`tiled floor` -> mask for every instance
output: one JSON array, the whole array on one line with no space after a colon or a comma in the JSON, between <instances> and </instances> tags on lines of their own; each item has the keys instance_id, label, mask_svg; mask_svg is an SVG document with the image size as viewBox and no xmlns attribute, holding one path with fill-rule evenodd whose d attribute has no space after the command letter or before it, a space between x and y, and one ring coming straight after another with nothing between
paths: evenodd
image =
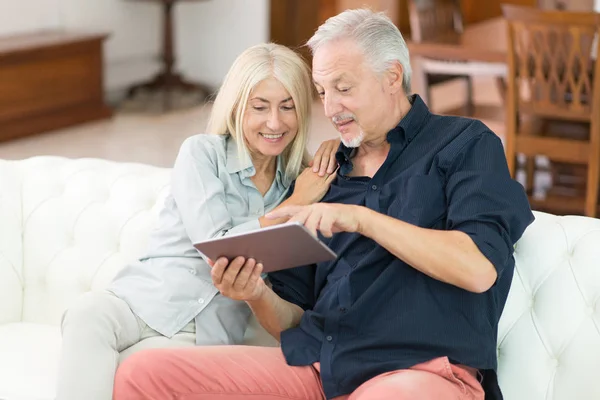
<instances>
[{"instance_id":1,"label":"tiled floor","mask_svg":"<svg viewBox=\"0 0 600 400\"><path fill-rule=\"evenodd\" d=\"M185 138L204 131L210 107L206 105L201 107L160 115L149 115L127 112L116 113L111 120L81 125L76 127L0 143L0 159L21 159L39 155L55 155L73 158L87 157L102 158L119 161L138 162L168 167L172 165L180 145ZM450 83L433 90L433 110L447 110L464 102L464 83L459 81ZM322 141L337 136L336 132L324 116L320 103L315 103L309 148L313 153ZM490 79L478 79L475 83L475 103L499 105L500 101L494 82ZM503 123L485 121L499 136L503 135Z\"/></svg>"}]
</instances>

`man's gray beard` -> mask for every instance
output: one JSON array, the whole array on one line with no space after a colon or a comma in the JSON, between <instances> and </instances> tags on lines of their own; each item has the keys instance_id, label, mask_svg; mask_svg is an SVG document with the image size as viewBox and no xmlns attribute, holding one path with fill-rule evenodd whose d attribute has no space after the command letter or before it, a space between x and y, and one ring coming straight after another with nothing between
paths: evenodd
<instances>
[{"instance_id":1,"label":"man's gray beard","mask_svg":"<svg viewBox=\"0 0 600 400\"><path fill-rule=\"evenodd\" d=\"M364 132L361 130L358 136L357 136L349 141L347 141L341 138L341 140L345 147L350 148L355 148L359 147L364 139Z\"/></svg>"}]
</instances>

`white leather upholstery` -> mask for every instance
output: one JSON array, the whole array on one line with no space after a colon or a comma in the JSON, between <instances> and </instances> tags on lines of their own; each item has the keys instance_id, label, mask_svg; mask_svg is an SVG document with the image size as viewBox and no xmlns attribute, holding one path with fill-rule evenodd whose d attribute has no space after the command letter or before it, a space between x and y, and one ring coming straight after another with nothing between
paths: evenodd
<instances>
[{"instance_id":1,"label":"white leather upholstery","mask_svg":"<svg viewBox=\"0 0 600 400\"><path fill-rule=\"evenodd\" d=\"M61 340L60 329L54 325L23 323L12 323L0 325L0 399L7 400L49 400L54 398L57 363L59 357Z\"/></svg>"},{"instance_id":2,"label":"white leather upholstery","mask_svg":"<svg viewBox=\"0 0 600 400\"><path fill-rule=\"evenodd\" d=\"M0 324L12 322L17 322L21 320L23 276L23 249L22 245L21 192L20 179L15 168L10 164L0 162Z\"/></svg>"},{"instance_id":3,"label":"white leather upholstery","mask_svg":"<svg viewBox=\"0 0 600 400\"><path fill-rule=\"evenodd\" d=\"M53 398L60 339L59 323L63 310L83 292L103 288L119 268L142 252L169 182L169 170L144 165L116 163L102 160L72 160L54 157L38 157L21 161L0 161L0 400L48 400ZM595 376L600 369L600 311L597 304L600 295L600 220L581 217L559 217L536 212L536 220L516 247L517 270L499 330L499 365L500 381L507 400L585 400L600 399L600 381ZM253 320L247 335L247 344L275 344Z\"/></svg>"},{"instance_id":4,"label":"white leather upholstery","mask_svg":"<svg viewBox=\"0 0 600 400\"><path fill-rule=\"evenodd\" d=\"M70 162L56 158L29 159L19 164L21 178L24 257L23 264L25 283L22 320L28 322L57 324L66 305L83 292L104 287L121 266L143 252L147 233L151 228L157 212L157 198L164 192L169 180L169 170L139 165L110 163L99 160L78 160Z\"/></svg>"},{"instance_id":5,"label":"white leather upholstery","mask_svg":"<svg viewBox=\"0 0 600 400\"><path fill-rule=\"evenodd\" d=\"M516 246L516 258L517 266L510 294L500 323L499 334L499 370L501 386L507 399L542 400L576 399L581 400L600 399L600 381L597 376L600 370L600 220L582 217L558 217L547 214L536 213L536 221L529 228Z\"/></svg>"}]
</instances>

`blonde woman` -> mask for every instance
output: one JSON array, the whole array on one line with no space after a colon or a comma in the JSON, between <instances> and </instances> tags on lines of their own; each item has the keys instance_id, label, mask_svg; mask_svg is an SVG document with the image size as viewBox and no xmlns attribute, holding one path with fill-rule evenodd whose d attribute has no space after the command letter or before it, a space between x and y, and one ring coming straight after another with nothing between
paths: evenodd
<instances>
[{"instance_id":1,"label":"blonde woman","mask_svg":"<svg viewBox=\"0 0 600 400\"><path fill-rule=\"evenodd\" d=\"M306 148L310 117L312 84L307 66L291 49L275 44L261 44L248 49L237 58L227 75L214 103L206 134L189 137L182 145L174 166L170 192L160 213L158 226L151 234L148 251L144 257L120 271L107 291L86 294L64 314L62 324L63 344L56 400L108 400L112 398L114 376L119 360L142 348L159 347L238 344L242 342L251 312L245 302L236 301L220 295L211 280L211 269L191 244L207 239L250 230L282 222L265 219L264 214L280 206L292 204L306 205L319 201L325 194L333 177L338 140L323 143L317 152L312 170L306 167L311 164ZM288 196L288 188L295 179L294 191Z\"/></svg>"}]
</instances>

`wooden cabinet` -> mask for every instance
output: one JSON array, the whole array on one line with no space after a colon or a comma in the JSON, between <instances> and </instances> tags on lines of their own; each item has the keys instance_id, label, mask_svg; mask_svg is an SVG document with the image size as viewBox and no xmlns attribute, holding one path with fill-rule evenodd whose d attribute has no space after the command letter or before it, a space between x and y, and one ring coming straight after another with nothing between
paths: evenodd
<instances>
[{"instance_id":1,"label":"wooden cabinet","mask_svg":"<svg viewBox=\"0 0 600 400\"><path fill-rule=\"evenodd\" d=\"M8 139L51 130L110 116L111 112L104 103L103 88L103 68L102 45L106 35L82 35L60 32L45 32L37 34L32 34L6 37L0 40L0 140Z\"/></svg>"}]
</instances>

